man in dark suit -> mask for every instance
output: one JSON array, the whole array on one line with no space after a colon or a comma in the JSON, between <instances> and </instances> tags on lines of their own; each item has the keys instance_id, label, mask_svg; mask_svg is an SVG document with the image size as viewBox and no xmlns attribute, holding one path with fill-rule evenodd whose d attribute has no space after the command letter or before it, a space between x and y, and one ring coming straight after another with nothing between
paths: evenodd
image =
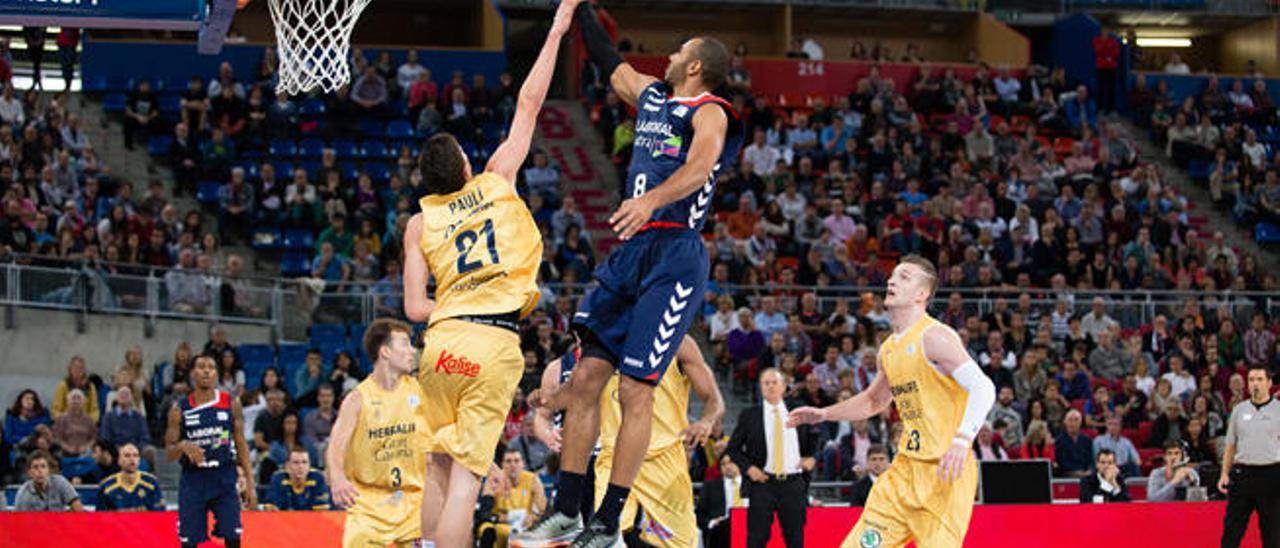
<instances>
[{"instance_id":1,"label":"man in dark suit","mask_svg":"<svg viewBox=\"0 0 1280 548\"><path fill-rule=\"evenodd\" d=\"M801 548L804 544L804 531L808 502L809 472L814 468L818 437L808 424L792 428L786 426L788 409L783 399L787 384L779 370L770 368L760 373L762 404L745 409L740 415L726 451L739 468L745 470L748 480L742 486L742 496L750 499L747 522L749 548L763 548L769 541L774 514L777 516L787 548Z\"/></svg>"},{"instance_id":2,"label":"man in dark suit","mask_svg":"<svg viewBox=\"0 0 1280 548\"><path fill-rule=\"evenodd\" d=\"M1111 449L1100 449L1096 458L1095 473L1080 479L1080 503L1087 503L1130 502L1130 498L1127 490L1127 486L1116 462L1116 455Z\"/></svg>"},{"instance_id":3,"label":"man in dark suit","mask_svg":"<svg viewBox=\"0 0 1280 548\"><path fill-rule=\"evenodd\" d=\"M727 453L720 457L721 478L704 482L696 508L697 525L704 534L703 545L707 548L728 548L730 544L730 512L733 508L746 507L749 500L741 496L742 478L740 470L733 462Z\"/></svg>"},{"instance_id":4,"label":"man in dark suit","mask_svg":"<svg viewBox=\"0 0 1280 548\"><path fill-rule=\"evenodd\" d=\"M851 506L865 506L873 485L876 480L889 469L890 461L887 448L881 444L874 444L867 449L867 469L865 475L853 483L849 499Z\"/></svg>"}]
</instances>

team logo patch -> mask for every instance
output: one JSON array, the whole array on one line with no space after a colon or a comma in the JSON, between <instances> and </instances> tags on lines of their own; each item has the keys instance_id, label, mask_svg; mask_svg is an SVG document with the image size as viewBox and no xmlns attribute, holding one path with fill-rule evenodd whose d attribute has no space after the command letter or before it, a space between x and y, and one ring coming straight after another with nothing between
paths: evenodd
<instances>
[{"instance_id":1,"label":"team logo patch","mask_svg":"<svg viewBox=\"0 0 1280 548\"><path fill-rule=\"evenodd\" d=\"M907 354L914 354L915 352L915 348L914 344L909 344L906 349Z\"/></svg>"},{"instance_id":2,"label":"team logo patch","mask_svg":"<svg viewBox=\"0 0 1280 548\"><path fill-rule=\"evenodd\" d=\"M882 543L882 536L877 530L871 529L864 532L859 539L859 546L862 548L879 548Z\"/></svg>"},{"instance_id":3,"label":"team logo patch","mask_svg":"<svg viewBox=\"0 0 1280 548\"><path fill-rule=\"evenodd\" d=\"M220 411L218 412L217 413L217 420L224 421L229 419L228 413Z\"/></svg>"},{"instance_id":4,"label":"team logo patch","mask_svg":"<svg viewBox=\"0 0 1280 548\"><path fill-rule=\"evenodd\" d=\"M674 116L681 117L685 116L688 112L688 108L684 105L679 105L672 110L672 113Z\"/></svg>"},{"instance_id":5,"label":"team logo patch","mask_svg":"<svg viewBox=\"0 0 1280 548\"><path fill-rule=\"evenodd\" d=\"M661 156L678 157L682 146L682 138L679 136L673 136L656 143L652 152L652 156L656 158Z\"/></svg>"},{"instance_id":6,"label":"team logo patch","mask_svg":"<svg viewBox=\"0 0 1280 548\"><path fill-rule=\"evenodd\" d=\"M411 408L415 408L419 405L420 401L419 397L416 395L408 395L408 404Z\"/></svg>"},{"instance_id":7,"label":"team logo patch","mask_svg":"<svg viewBox=\"0 0 1280 548\"><path fill-rule=\"evenodd\" d=\"M457 374L473 378L477 377L479 373L480 365L473 362L462 356L456 356L450 353L446 350L442 350L435 366L435 372L447 374Z\"/></svg>"}]
</instances>

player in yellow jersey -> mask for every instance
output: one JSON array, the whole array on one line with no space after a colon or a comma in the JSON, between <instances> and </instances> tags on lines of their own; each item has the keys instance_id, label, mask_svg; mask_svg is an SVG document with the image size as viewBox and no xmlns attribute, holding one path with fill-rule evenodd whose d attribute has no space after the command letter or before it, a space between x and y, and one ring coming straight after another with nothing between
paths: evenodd
<instances>
[{"instance_id":1,"label":"player in yellow jersey","mask_svg":"<svg viewBox=\"0 0 1280 548\"><path fill-rule=\"evenodd\" d=\"M343 399L326 452L327 471L334 503L347 509L343 547L385 547L389 544L410 546L421 537L419 511L423 497L426 461L424 435L426 430L425 399L418 382L411 374L416 353L410 341L412 331L409 325L395 320L381 319L372 323L366 331L363 342L366 353L374 358L373 372Z\"/></svg>"},{"instance_id":2,"label":"player in yellow jersey","mask_svg":"<svg viewBox=\"0 0 1280 548\"><path fill-rule=\"evenodd\" d=\"M477 528L478 548L507 548L511 530L528 528L547 507L547 500L544 487L537 473L526 470L524 458L519 448L508 447L503 454L501 472L504 482L490 481L486 482L481 495L479 506L481 515L491 514L494 519L480 524Z\"/></svg>"},{"instance_id":3,"label":"player in yellow jersey","mask_svg":"<svg viewBox=\"0 0 1280 548\"><path fill-rule=\"evenodd\" d=\"M418 375L426 395L429 440L429 492L421 514L423 537L441 548L470 547L472 515L482 476L488 474L514 391L524 371L517 323L538 304L537 272L543 255L540 233L528 209L515 190L516 175L528 152L537 118L553 74L560 40L568 29L578 0L562 0L542 49L520 91L508 135L489 160L484 173L473 176L468 159L454 137L443 133L427 140L417 163L428 195L420 201L421 211L408 222L404 243L405 314L413 322L429 322ZM427 299L427 276L435 278L435 301Z\"/></svg>"},{"instance_id":4,"label":"player in yellow jersey","mask_svg":"<svg viewBox=\"0 0 1280 548\"><path fill-rule=\"evenodd\" d=\"M691 547L698 544L698 532L686 446L700 446L720 426L726 408L714 376L693 339L686 335L678 348L673 367L662 378L655 389L650 444L639 472L621 515L620 526L631 546ZM622 420L618 392L619 377L616 373L607 383L600 401L600 453L594 464L595 480L594 490L596 506L603 499L611 473L616 439ZM558 439L547 420L549 413L565 403L557 392L564 376L558 359L544 371L541 389L532 395L533 403L546 405L536 410L537 431L549 444L558 446ZM687 417L690 389L703 401L703 416L691 425Z\"/></svg>"},{"instance_id":5,"label":"player in yellow jersey","mask_svg":"<svg viewBox=\"0 0 1280 548\"><path fill-rule=\"evenodd\" d=\"M867 389L853 398L826 408L802 407L791 412L789 422L793 425L833 421L855 421L877 415L893 401L904 425L897 458L873 487L861 517L842 546L846 548L899 547L913 539L919 548L961 547L967 530L979 478L970 447L995 399L994 386L969 355L956 332L928 315L926 310L938 282L936 270L928 260L913 255L902 258L888 281L885 303L894 333L882 343L879 353L880 373Z\"/></svg>"}]
</instances>

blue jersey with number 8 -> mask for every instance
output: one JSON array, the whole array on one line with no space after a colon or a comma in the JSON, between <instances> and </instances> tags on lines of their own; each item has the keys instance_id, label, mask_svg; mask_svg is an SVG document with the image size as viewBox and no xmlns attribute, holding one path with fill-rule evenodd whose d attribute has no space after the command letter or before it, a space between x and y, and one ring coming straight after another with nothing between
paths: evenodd
<instances>
[{"instance_id":1,"label":"blue jersey with number 8","mask_svg":"<svg viewBox=\"0 0 1280 548\"><path fill-rule=\"evenodd\" d=\"M712 171L706 175L705 183L699 191L656 210L650 221L673 223L687 226L694 230L700 230L710 209L717 176L732 168L737 159L743 139L742 125L737 113L725 99L710 93L704 93L695 97L673 97L668 83L658 81L645 88L639 95L636 106L637 116L632 158L627 178L624 198L635 198L660 185L685 163L694 135L693 122L694 114L704 106L713 105L725 109L729 122L724 147Z\"/></svg>"}]
</instances>

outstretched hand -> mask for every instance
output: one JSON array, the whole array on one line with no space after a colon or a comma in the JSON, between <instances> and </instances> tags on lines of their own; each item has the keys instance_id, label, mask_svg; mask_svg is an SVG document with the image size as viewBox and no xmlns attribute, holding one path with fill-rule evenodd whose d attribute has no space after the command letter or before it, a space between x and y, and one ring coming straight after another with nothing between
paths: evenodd
<instances>
[{"instance_id":1,"label":"outstretched hand","mask_svg":"<svg viewBox=\"0 0 1280 548\"><path fill-rule=\"evenodd\" d=\"M561 35L567 33L572 23L574 12L582 0L561 0L554 16L551 33Z\"/></svg>"},{"instance_id":2,"label":"outstretched hand","mask_svg":"<svg viewBox=\"0 0 1280 548\"><path fill-rule=\"evenodd\" d=\"M788 415L787 427L794 428L800 425L823 423L826 419L824 410L820 408L810 407L801 407L790 411Z\"/></svg>"}]
</instances>

